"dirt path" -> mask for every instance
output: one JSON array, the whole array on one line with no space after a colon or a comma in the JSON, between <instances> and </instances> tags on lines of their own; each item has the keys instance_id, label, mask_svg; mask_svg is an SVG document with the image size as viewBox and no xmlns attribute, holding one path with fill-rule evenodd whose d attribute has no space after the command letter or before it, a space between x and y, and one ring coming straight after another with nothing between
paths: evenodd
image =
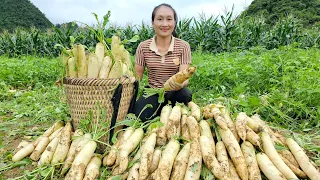
<instances>
[{"instance_id":1,"label":"dirt path","mask_svg":"<svg viewBox=\"0 0 320 180\"><path fill-rule=\"evenodd\" d=\"M8 115L6 116L0 116L0 136L1 140L0 147L0 169L4 166L9 165L13 163L11 159L15 149L19 144L23 140L30 142L35 138L40 130L47 126L45 122L41 125L28 125L29 119L24 119L13 122L11 121L6 121ZM16 167L15 168L0 172L0 180L5 179L14 178L22 176L26 170L32 171L36 167L36 163L34 163L30 160L28 161L31 162L24 166Z\"/></svg>"}]
</instances>

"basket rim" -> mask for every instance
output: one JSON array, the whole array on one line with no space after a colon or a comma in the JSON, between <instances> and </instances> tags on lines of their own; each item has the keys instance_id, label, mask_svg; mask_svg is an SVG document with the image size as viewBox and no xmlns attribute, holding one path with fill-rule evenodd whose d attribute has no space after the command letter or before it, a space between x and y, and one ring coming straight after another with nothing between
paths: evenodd
<instances>
[{"instance_id":1,"label":"basket rim","mask_svg":"<svg viewBox=\"0 0 320 180\"><path fill-rule=\"evenodd\" d=\"M133 76L123 76L119 78L110 78L106 79L94 78L75 78L67 77L63 78L63 84L68 85L75 85L96 86L115 85L120 84L118 83L125 84L131 84L135 82L136 80L137 79Z\"/></svg>"}]
</instances>

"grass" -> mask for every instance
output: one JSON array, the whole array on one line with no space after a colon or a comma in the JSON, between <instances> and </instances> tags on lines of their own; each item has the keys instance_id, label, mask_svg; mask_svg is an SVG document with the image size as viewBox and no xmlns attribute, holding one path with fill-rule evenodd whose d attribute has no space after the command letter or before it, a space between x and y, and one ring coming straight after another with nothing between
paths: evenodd
<instances>
[{"instance_id":1,"label":"grass","mask_svg":"<svg viewBox=\"0 0 320 180\"><path fill-rule=\"evenodd\" d=\"M283 47L279 49L267 50L260 48L255 48L247 51L214 55L198 53L194 54L193 59L195 65L198 65L198 70L191 80L198 83L191 84L191 88L194 93L194 98L204 104L209 103L217 98L222 97L232 99L233 105L236 105L238 110L247 112L248 114L257 113L262 114L268 121L277 123L287 128L308 129L316 127L320 128L320 79L318 78L320 75L319 59L320 53L319 49L314 48L305 50L292 47Z\"/></svg>"},{"instance_id":2,"label":"grass","mask_svg":"<svg viewBox=\"0 0 320 180\"><path fill-rule=\"evenodd\" d=\"M53 85L58 78L57 63L56 59L49 59L32 57L14 58L13 59L1 57L2 65L1 63L0 80L0 100L1 98L0 107L0 115L4 116L3 121L13 121L23 118L33 119L29 123L45 122L60 119L64 120L68 117L66 102L64 95L63 89Z\"/></svg>"},{"instance_id":3,"label":"grass","mask_svg":"<svg viewBox=\"0 0 320 180\"><path fill-rule=\"evenodd\" d=\"M273 127L282 130L285 135L293 137L299 144L305 148L312 159L319 162L320 158L320 64L319 60L320 50L315 48L301 49L292 46L271 50L257 47L246 51L229 53L209 54L198 51L193 53L193 64L199 68L190 81L189 87L193 93L193 100L200 105L204 105L221 101L229 107L234 117L238 112L243 111L250 115L257 113ZM21 139L32 138L40 134L56 120L68 120L70 116L63 89L54 85L59 73L56 59L31 57L11 58L2 56L0 68L0 158L3 163L8 164L13 150ZM146 83L146 77L141 85Z\"/></svg>"}]
</instances>

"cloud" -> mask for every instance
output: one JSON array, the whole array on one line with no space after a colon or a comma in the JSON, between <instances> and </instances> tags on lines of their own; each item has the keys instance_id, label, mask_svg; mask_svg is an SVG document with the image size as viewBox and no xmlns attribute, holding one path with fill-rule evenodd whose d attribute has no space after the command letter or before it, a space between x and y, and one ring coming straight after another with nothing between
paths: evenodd
<instances>
[{"instance_id":1,"label":"cloud","mask_svg":"<svg viewBox=\"0 0 320 180\"><path fill-rule=\"evenodd\" d=\"M128 23L139 24L143 21L149 23L151 22L151 14L154 7L162 3L167 3L172 5L175 9L180 17L195 17L202 13L204 13L209 16L222 14L225 7L231 10L233 3L235 6L235 12L239 13L244 9L244 4L249 5L253 0L197 0L198 1L190 0L173 0L169 1L151 0L118 0L114 1L96 0L31 0L32 3L40 9L53 24L75 21L78 21L89 24L95 23L94 16L90 13L94 12L99 15L100 18L108 12L108 10L111 10L111 16L110 20L120 25L124 25Z\"/></svg>"}]
</instances>

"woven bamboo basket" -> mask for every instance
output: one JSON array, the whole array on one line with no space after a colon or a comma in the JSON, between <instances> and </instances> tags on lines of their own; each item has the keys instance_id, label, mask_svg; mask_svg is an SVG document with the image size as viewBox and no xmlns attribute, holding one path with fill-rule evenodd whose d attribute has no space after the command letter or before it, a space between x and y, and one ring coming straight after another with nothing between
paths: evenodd
<instances>
[{"instance_id":1,"label":"woven bamboo basket","mask_svg":"<svg viewBox=\"0 0 320 180\"><path fill-rule=\"evenodd\" d=\"M69 107L72 120L73 129L77 129L81 120L87 118L91 110L92 114L93 123L98 123L95 121L99 112L99 107L106 109L106 115L103 121L109 123L109 128L110 126L112 117L114 112L114 108L112 103L112 99L118 86L122 83L122 90L120 102L116 122L123 120L126 116L128 112L129 107L134 94L134 87L135 77L121 77L123 78L111 79L91 79L69 78L64 78L64 84L67 101ZM99 140L109 144L109 133L108 133ZM101 144L97 146L99 151L104 151L105 146ZM110 129L106 129L107 132Z\"/></svg>"}]
</instances>

